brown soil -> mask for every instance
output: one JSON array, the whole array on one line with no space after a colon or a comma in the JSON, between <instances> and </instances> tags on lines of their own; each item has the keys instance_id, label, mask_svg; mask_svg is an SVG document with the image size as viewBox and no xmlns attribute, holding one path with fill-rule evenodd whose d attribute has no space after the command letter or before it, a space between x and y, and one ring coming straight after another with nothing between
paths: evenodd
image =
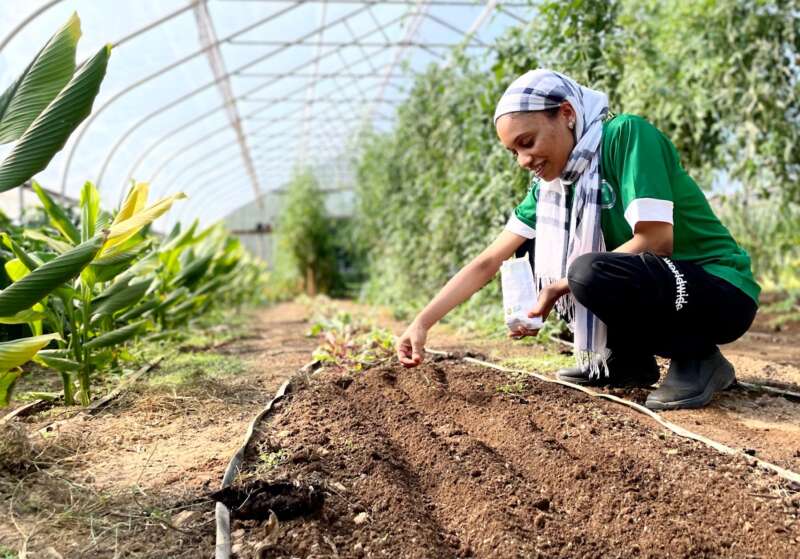
<instances>
[{"instance_id":1,"label":"brown soil","mask_svg":"<svg viewBox=\"0 0 800 559\"><path fill-rule=\"evenodd\" d=\"M786 486L779 478L675 436L630 410L558 387L451 360L431 361L418 369L376 368L352 377L329 369L316 373L304 388L294 393L263 426L238 481L251 498L247 506L269 503L280 515L277 532L263 510L254 512L256 520L234 521L234 549L239 556L295 557L633 557L800 557L799 488ZM212 350L246 360L245 373L215 375L172 388L140 387L124 395L96 418L68 422L44 439L37 429L75 410L57 410L14 421L0 436L0 499L3 503L0 545L34 557L212 557L214 544L213 504L208 500L253 416L270 400L280 383L306 363L317 341L305 337L309 307L288 303L258 312L250 336ZM719 395L707 409L666 413L669 420L785 467L800 471L800 403L738 389ZM757 322L752 333L722 350L733 361L740 379L800 389L800 334L789 327L777 332ZM429 347L477 351L493 361L540 356L554 348L470 335L439 325L430 332ZM405 325L376 309L343 302L350 312L367 315L399 335ZM618 391L618 395L642 401L646 391ZM280 479L293 480L297 485L274 485Z\"/></svg>"},{"instance_id":2,"label":"brown soil","mask_svg":"<svg viewBox=\"0 0 800 559\"><path fill-rule=\"evenodd\" d=\"M261 477L275 480L292 479L328 488L330 494L321 511L306 518L284 522L276 540L264 548L270 557L503 557L794 557L800 541L799 499L777 478L698 444L672 436L635 412L559 387L523 378L510 384L508 375L459 361L441 360L410 371L390 364L355 375L324 368L289 398L263 427L260 448L283 453L286 459ZM254 534L261 533L257 520L240 523ZM248 543L243 545L240 557L252 557Z\"/></svg>"},{"instance_id":3,"label":"brown soil","mask_svg":"<svg viewBox=\"0 0 800 559\"><path fill-rule=\"evenodd\" d=\"M241 443L248 424L272 397L280 384L308 360L317 341L305 337L307 310L302 305L286 304L260 311L253 319L254 334L217 348L209 353L236 355L245 361L245 372L233 375L219 370L177 386L149 387L143 384L119 398L99 415L86 419L76 418L61 424L45 438L37 431L55 420L64 419L75 413L76 409L60 409L15 421L0 432L0 443L11 433L17 434L15 448L28 450L13 461L0 460L0 519L0 549L26 550L28 557L57 558L185 558L212 557L214 546L213 504L205 496L219 487L226 464ZM161 372L157 367L146 378L157 378ZM18 435L27 432L27 439Z\"/></svg>"}]
</instances>

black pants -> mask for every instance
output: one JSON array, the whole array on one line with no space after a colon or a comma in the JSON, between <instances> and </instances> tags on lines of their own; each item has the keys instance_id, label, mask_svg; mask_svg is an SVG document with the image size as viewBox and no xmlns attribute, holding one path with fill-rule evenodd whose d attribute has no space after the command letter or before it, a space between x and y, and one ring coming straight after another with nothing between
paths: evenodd
<instances>
[{"instance_id":1,"label":"black pants","mask_svg":"<svg viewBox=\"0 0 800 559\"><path fill-rule=\"evenodd\" d=\"M673 358L687 358L704 357L713 352L717 345L732 342L746 332L754 319L757 307L752 299L732 284L705 271L695 263L661 258L652 253L630 254L603 252L582 255L573 262L568 271L569 286L575 298L603 321L608 326L608 346L613 352L656 355Z\"/></svg>"}]
</instances>

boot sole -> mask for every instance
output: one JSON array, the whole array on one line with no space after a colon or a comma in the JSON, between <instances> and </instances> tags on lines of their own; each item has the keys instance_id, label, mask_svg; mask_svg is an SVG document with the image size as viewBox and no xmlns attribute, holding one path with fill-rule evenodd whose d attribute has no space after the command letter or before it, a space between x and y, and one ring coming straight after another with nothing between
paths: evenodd
<instances>
[{"instance_id":1,"label":"boot sole","mask_svg":"<svg viewBox=\"0 0 800 559\"><path fill-rule=\"evenodd\" d=\"M653 380L649 382L635 380L619 382L609 381L609 379L602 377L599 379L589 379L585 377L578 377L562 376L557 373L556 378L562 381L568 382L582 386L593 387L633 388L649 388L658 381L659 375L657 374Z\"/></svg>"},{"instance_id":2,"label":"boot sole","mask_svg":"<svg viewBox=\"0 0 800 559\"><path fill-rule=\"evenodd\" d=\"M689 398L668 402L664 402L653 400L646 400L645 405L648 409L657 410L691 409L703 407L709 403L716 392L725 390L735 384L736 381L733 367L728 361L725 364L717 369L707 384L703 392L696 396Z\"/></svg>"}]
</instances>

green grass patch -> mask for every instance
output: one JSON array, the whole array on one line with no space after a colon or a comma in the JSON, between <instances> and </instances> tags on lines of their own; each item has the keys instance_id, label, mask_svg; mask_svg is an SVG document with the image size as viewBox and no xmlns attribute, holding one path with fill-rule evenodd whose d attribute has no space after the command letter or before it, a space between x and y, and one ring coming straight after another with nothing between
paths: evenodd
<instances>
[{"instance_id":1,"label":"green grass patch","mask_svg":"<svg viewBox=\"0 0 800 559\"><path fill-rule=\"evenodd\" d=\"M527 371L542 372L554 372L561 368L570 367L574 365L575 361L571 355L551 354L545 354L536 356L511 358L501 361L501 365L508 368L519 369Z\"/></svg>"},{"instance_id":2,"label":"green grass patch","mask_svg":"<svg viewBox=\"0 0 800 559\"><path fill-rule=\"evenodd\" d=\"M159 372L149 379L149 385L153 387L176 386L191 384L203 380L244 373L246 369L244 362L237 357L212 353L181 353L169 355L163 359L159 365Z\"/></svg>"},{"instance_id":3,"label":"green grass patch","mask_svg":"<svg viewBox=\"0 0 800 559\"><path fill-rule=\"evenodd\" d=\"M17 559L18 557L17 552L3 545L0 545L0 559Z\"/></svg>"}]
</instances>

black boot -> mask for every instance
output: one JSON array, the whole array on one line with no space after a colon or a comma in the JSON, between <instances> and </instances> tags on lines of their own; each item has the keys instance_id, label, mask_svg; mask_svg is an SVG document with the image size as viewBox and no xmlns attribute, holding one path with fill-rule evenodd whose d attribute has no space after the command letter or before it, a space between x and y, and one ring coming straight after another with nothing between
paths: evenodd
<instances>
[{"instance_id":1,"label":"black boot","mask_svg":"<svg viewBox=\"0 0 800 559\"><path fill-rule=\"evenodd\" d=\"M632 355L613 352L607 361L609 374L607 378L602 370L599 378L590 378L589 369L576 367L561 369L556 372L557 379L586 386L641 387L649 387L659 380L660 373L654 355Z\"/></svg>"},{"instance_id":2,"label":"black boot","mask_svg":"<svg viewBox=\"0 0 800 559\"><path fill-rule=\"evenodd\" d=\"M702 407L709 403L715 392L723 390L735 383L734 366L716 349L711 355L701 359L673 359L664 381L657 390L653 391L646 400L646 407L656 410L665 410Z\"/></svg>"}]
</instances>

